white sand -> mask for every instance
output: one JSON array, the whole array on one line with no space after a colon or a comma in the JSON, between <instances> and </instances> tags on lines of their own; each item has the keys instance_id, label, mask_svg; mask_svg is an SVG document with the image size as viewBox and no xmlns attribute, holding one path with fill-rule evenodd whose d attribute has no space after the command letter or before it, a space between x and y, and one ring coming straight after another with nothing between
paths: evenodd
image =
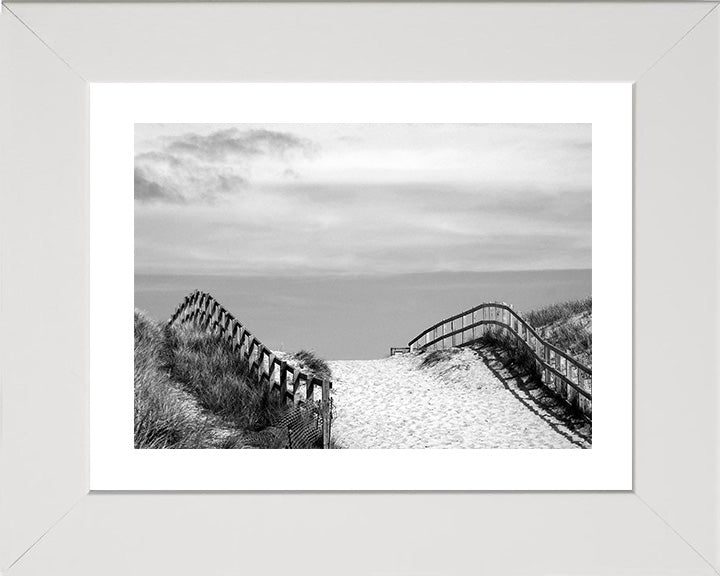
<instances>
[{"instance_id":1,"label":"white sand","mask_svg":"<svg viewBox=\"0 0 720 576\"><path fill-rule=\"evenodd\" d=\"M333 374L333 398L335 410L332 431L336 443L342 448L575 448L590 445L559 420L529 402L522 401L530 395L509 383L510 390L485 364L475 351L468 349L453 349L449 358L431 367L419 368L423 356L410 354L369 361L329 361Z\"/></svg>"}]
</instances>

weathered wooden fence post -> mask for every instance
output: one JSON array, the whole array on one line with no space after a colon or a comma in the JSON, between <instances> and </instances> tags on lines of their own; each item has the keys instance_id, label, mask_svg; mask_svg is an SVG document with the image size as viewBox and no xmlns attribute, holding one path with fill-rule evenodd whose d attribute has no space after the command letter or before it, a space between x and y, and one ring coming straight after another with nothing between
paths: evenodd
<instances>
[{"instance_id":1,"label":"weathered wooden fence post","mask_svg":"<svg viewBox=\"0 0 720 576\"><path fill-rule=\"evenodd\" d=\"M299 387L301 383L301 379L302 373L299 369L295 368L293 370L292 388L293 392L293 404L296 405L299 403L299 398L297 393Z\"/></svg>"},{"instance_id":2,"label":"weathered wooden fence post","mask_svg":"<svg viewBox=\"0 0 720 576\"><path fill-rule=\"evenodd\" d=\"M323 445L324 449L330 449L331 433L332 408L330 396L330 385L328 380L322 379L322 423Z\"/></svg>"},{"instance_id":3,"label":"weathered wooden fence post","mask_svg":"<svg viewBox=\"0 0 720 576\"><path fill-rule=\"evenodd\" d=\"M280 368L280 400L279 402L282 407L287 403L287 364L285 361L281 361Z\"/></svg>"},{"instance_id":4,"label":"weathered wooden fence post","mask_svg":"<svg viewBox=\"0 0 720 576\"><path fill-rule=\"evenodd\" d=\"M310 402L314 400L315 377L311 375L308 375L306 385L306 402Z\"/></svg>"}]
</instances>

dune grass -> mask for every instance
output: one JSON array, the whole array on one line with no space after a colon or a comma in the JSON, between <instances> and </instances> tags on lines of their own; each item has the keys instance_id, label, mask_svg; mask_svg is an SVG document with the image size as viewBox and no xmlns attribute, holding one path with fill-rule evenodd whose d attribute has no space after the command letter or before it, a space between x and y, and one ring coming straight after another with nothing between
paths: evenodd
<instances>
[{"instance_id":1,"label":"dune grass","mask_svg":"<svg viewBox=\"0 0 720 576\"><path fill-rule=\"evenodd\" d=\"M424 357L422 361L419 366L421 368L429 368L447 360L451 357L453 353L452 349L440 349L427 353Z\"/></svg>"},{"instance_id":2,"label":"dune grass","mask_svg":"<svg viewBox=\"0 0 720 576\"><path fill-rule=\"evenodd\" d=\"M257 431L266 428L279 419L282 410L271 400L268 387L259 387L249 377L245 364L224 339L198 330L190 326L181 326L173 329L166 329L167 337L171 344L168 356L168 367L171 378L196 398L202 407L232 423L236 427L246 430Z\"/></svg>"},{"instance_id":3,"label":"dune grass","mask_svg":"<svg viewBox=\"0 0 720 576\"><path fill-rule=\"evenodd\" d=\"M544 336L548 341L561 349L569 351L571 355L575 356L582 361L587 364L587 356L591 356L592 348L592 332L581 324L577 323L568 323L555 326L547 330Z\"/></svg>"},{"instance_id":4,"label":"dune grass","mask_svg":"<svg viewBox=\"0 0 720 576\"><path fill-rule=\"evenodd\" d=\"M258 387L238 355L225 340L188 325L170 327L159 325L136 310L134 318L135 328L135 448L280 448L289 445L287 425L288 410L271 398L268 386ZM323 377L330 377L329 369L324 361L306 352L301 356Z\"/></svg>"},{"instance_id":5,"label":"dune grass","mask_svg":"<svg viewBox=\"0 0 720 576\"><path fill-rule=\"evenodd\" d=\"M330 367L324 359L318 357L314 351L304 349L297 352L292 356L300 368L308 371L319 378L327 380L331 379L332 375Z\"/></svg>"},{"instance_id":6,"label":"dune grass","mask_svg":"<svg viewBox=\"0 0 720 576\"><path fill-rule=\"evenodd\" d=\"M134 436L136 448L191 448L200 447L206 432L206 423L194 417L186 406L186 400L181 393L173 384L164 366L163 358L167 352L166 343L161 329L136 311L135 316L134 411Z\"/></svg>"},{"instance_id":7,"label":"dune grass","mask_svg":"<svg viewBox=\"0 0 720 576\"><path fill-rule=\"evenodd\" d=\"M592 359L592 330L591 326L592 312L592 297L582 299L563 302L526 313L525 318L536 328L542 337L552 344L576 357L585 364L591 367Z\"/></svg>"},{"instance_id":8,"label":"dune grass","mask_svg":"<svg viewBox=\"0 0 720 576\"><path fill-rule=\"evenodd\" d=\"M579 314L592 312L592 297L588 297L583 299L573 300L555 304L527 312L524 316L533 327L540 328L552 324L565 321Z\"/></svg>"}]
</instances>

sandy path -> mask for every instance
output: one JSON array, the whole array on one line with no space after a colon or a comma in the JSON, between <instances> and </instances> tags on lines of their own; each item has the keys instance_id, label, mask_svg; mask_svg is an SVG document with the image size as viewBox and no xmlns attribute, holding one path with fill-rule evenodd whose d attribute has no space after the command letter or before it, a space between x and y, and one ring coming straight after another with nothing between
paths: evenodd
<instances>
[{"instance_id":1,"label":"sandy path","mask_svg":"<svg viewBox=\"0 0 720 576\"><path fill-rule=\"evenodd\" d=\"M476 353L469 349L455 349L449 358L431 367L419 367L423 357L410 354L370 361L334 361L329 363L333 372L333 393L335 412L333 423L333 436L339 447L348 448L576 448L583 441L560 423L531 409L499 380Z\"/></svg>"}]
</instances>

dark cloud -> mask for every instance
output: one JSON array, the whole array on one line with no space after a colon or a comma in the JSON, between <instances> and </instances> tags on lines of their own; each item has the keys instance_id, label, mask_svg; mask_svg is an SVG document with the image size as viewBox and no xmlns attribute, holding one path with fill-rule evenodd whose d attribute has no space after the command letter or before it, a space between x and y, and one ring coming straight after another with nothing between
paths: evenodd
<instances>
[{"instance_id":1,"label":"dark cloud","mask_svg":"<svg viewBox=\"0 0 720 576\"><path fill-rule=\"evenodd\" d=\"M143 203L157 203L161 202L170 203L184 203L184 198L175 191L165 187L148 177L143 169L136 167L134 171L134 196L136 201Z\"/></svg>"},{"instance_id":2,"label":"dark cloud","mask_svg":"<svg viewBox=\"0 0 720 576\"><path fill-rule=\"evenodd\" d=\"M288 132L281 132L264 129L240 130L236 128L230 128L211 133L207 135L187 134L170 139L166 147L167 151L191 155L196 158L211 161L221 161L233 157L249 157L267 155L282 157L291 152L298 152L306 155L310 155L316 152L316 147L310 140L298 137Z\"/></svg>"},{"instance_id":3,"label":"dark cloud","mask_svg":"<svg viewBox=\"0 0 720 576\"><path fill-rule=\"evenodd\" d=\"M204 135L189 133L180 136L163 138L160 148L135 155L135 200L144 203L212 203L247 188L249 184L248 177L252 167L252 159L264 156L279 159L286 167L291 154L311 156L317 152L317 146L308 139L298 137L290 133L265 129L241 130L237 128L229 128ZM282 173L288 179L296 179L300 176L288 166Z\"/></svg>"},{"instance_id":4,"label":"dark cloud","mask_svg":"<svg viewBox=\"0 0 720 576\"><path fill-rule=\"evenodd\" d=\"M157 203L185 204L196 203L212 204L220 199L234 194L246 188L247 180L235 174L188 175L184 180L181 189L166 183L158 174L155 179L151 168L148 170L138 165L135 169L134 181L135 185L135 201L148 204Z\"/></svg>"},{"instance_id":5,"label":"dark cloud","mask_svg":"<svg viewBox=\"0 0 720 576\"><path fill-rule=\"evenodd\" d=\"M224 193L232 193L237 191L246 187L248 183L247 179L244 178L235 174L217 174L215 179L217 184L213 192Z\"/></svg>"}]
</instances>

